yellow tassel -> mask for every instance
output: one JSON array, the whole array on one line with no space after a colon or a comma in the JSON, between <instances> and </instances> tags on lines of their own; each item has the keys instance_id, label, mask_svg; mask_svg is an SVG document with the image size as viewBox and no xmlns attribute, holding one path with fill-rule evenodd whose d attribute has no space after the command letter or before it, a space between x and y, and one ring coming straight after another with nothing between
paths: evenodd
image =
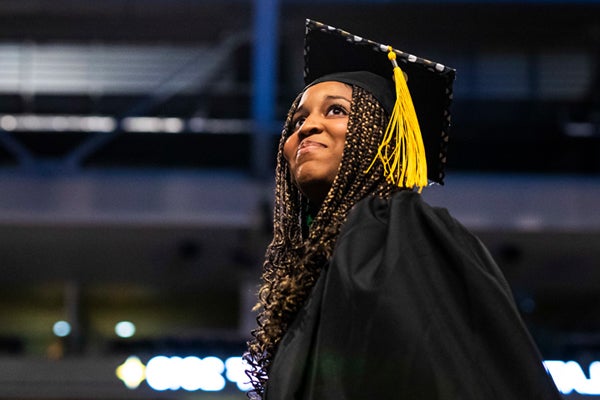
<instances>
[{"instance_id":1,"label":"yellow tassel","mask_svg":"<svg viewBox=\"0 0 600 400\"><path fill-rule=\"evenodd\" d=\"M386 179L391 183L400 187L411 188L417 187L419 192L428 184L425 150L419 125L410 93L403 73L396 61L396 54L389 46L388 58L392 62L396 94L396 99L390 119L376 156L366 172L370 170L378 159L382 162ZM393 142L395 147L391 148Z\"/></svg>"}]
</instances>

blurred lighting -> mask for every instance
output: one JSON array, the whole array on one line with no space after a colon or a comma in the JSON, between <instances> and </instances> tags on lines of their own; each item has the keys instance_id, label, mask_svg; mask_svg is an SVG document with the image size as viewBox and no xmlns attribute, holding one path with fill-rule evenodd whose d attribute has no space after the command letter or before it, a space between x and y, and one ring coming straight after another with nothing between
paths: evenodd
<instances>
[{"instance_id":1,"label":"blurred lighting","mask_svg":"<svg viewBox=\"0 0 600 400\"><path fill-rule=\"evenodd\" d=\"M529 297L527 297L522 299L519 303L519 308L525 313L529 313L527 314L534 312L536 307L536 303L535 300Z\"/></svg>"},{"instance_id":2,"label":"blurred lighting","mask_svg":"<svg viewBox=\"0 0 600 400\"><path fill-rule=\"evenodd\" d=\"M592 362L589 366L589 380L585 375L580 365L574 361L570 361L546 360L544 365L552 377L559 391L563 394L569 394L574 391L583 395L600 395L600 361Z\"/></svg>"},{"instance_id":3,"label":"blurred lighting","mask_svg":"<svg viewBox=\"0 0 600 400\"><path fill-rule=\"evenodd\" d=\"M516 216L515 221L515 226L525 231L539 231L543 226L544 220L538 215L519 215L521 216Z\"/></svg>"},{"instance_id":4,"label":"blurred lighting","mask_svg":"<svg viewBox=\"0 0 600 400\"><path fill-rule=\"evenodd\" d=\"M115 130L116 126L115 118L103 116L97 116L35 115L31 114L15 115L7 115L0 116L0 128L6 131L30 131L35 132L39 131L68 132L111 132Z\"/></svg>"},{"instance_id":5,"label":"blurred lighting","mask_svg":"<svg viewBox=\"0 0 600 400\"><path fill-rule=\"evenodd\" d=\"M164 130L165 132L170 133L178 133L184 130L184 121L178 118L165 118L163 122Z\"/></svg>"},{"instance_id":6,"label":"blurred lighting","mask_svg":"<svg viewBox=\"0 0 600 400\"><path fill-rule=\"evenodd\" d=\"M135 333L136 332L136 328L134 324L132 322L128 321L120 321L122 322L118 322L115 326L115 332L119 337L126 338L132 337Z\"/></svg>"},{"instance_id":7,"label":"blurred lighting","mask_svg":"<svg viewBox=\"0 0 600 400\"><path fill-rule=\"evenodd\" d=\"M226 382L222 375L225 367L223 361L216 357L207 357L203 359L192 356L184 358L178 357L173 357L157 356L149 360L146 369L146 379L149 386L153 389L159 391L182 389L188 391L194 391L198 390L209 391L218 391L223 390Z\"/></svg>"},{"instance_id":8,"label":"blurred lighting","mask_svg":"<svg viewBox=\"0 0 600 400\"><path fill-rule=\"evenodd\" d=\"M30 115L26 115L21 117L17 117L17 129L22 129L26 130L35 131L45 130L51 128L50 126L44 127L43 122L47 119L46 117Z\"/></svg>"},{"instance_id":9,"label":"blurred lighting","mask_svg":"<svg viewBox=\"0 0 600 400\"><path fill-rule=\"evenodd\" d=\"M156 356L149 360L146 366L146 379L149 386L153 389L159 391L172 390L176 390L180 388L180 385L175 383L176 377L174 373L175 368L171 368L182 358L175 357L171 358L164 356Z\"/></svg>"},{"instance_id":10,"label":"blurred lighting","mask_svg":"<svg viewBox=\"0 0 600 400\"><path fill-rule=\"evenodd\" d=\"M0 128L6 131L12 131L16 129L17 127L17 120L14 116L10 115L5 115L0 118Z\"/></svg>"},{"instance_id":11,"label":"blurred lighting","mask_svg":"<svg viewBox=\"0 0 600 400\"><path fill-rule=\"evenodd\" d=\"M225 376L227 380L235 384L240 391L249 391L252 387L246 374L248 366L242 357L234 356L222 361L219 357L209 356L202 359L194 356L184 357L168 357L161 354L150 359L145 367L136 356L131 356L121 365L117 369L117 376L130 388L137 388L144 377L151 389L158 391L177 390L195 391L199 390L216 392L224 389L226 384ZM574 391L582 395L600 395L600 361L592 362L589 367L589 380L585 375L580 365L574 361L547 360L543 362L545 367L561 393L568 394Z\"/></svg>"},{"instance_id":12,"label":"blurred lighting","mask_svg":"<svg viewBox=\"0 0 600 400\"><path fill-rule=\"evenodd\" d=\"M223 375L231 382L235 384L240 391L246 391L251 389L246 372L248 365L241 357L228 357L225 362L218 357L208 356L202 359L195 356L183 357L170 357L159 355L150 359L145 367L136 356L131 356L121 365L117 369L116 374L129 388L134 389L145 379L150 387L155 391L178 390L195 391L199 390L217 392L225 389L226 381Z\"/></svg>"},{"instance_id":13,"label":"blurred lighting","mask_svg":"<svg viewBox=\"0 0 600 400\"><path fill-rule=\"evenodd\" d=\"M83 117L80 120L80 130L88 132L113 132L116 128L116 123L115 119L111 117L93 116Z\"/></svg>"},{"instance_id":14,"label":"blurred lighting","mask_svg":"<svg viewBox=\"0 0 600 400\"><path fill-rule=\"evenodd\" d=\"M146 376L146 368L139 358L135 356L129 356L125 362L117 367L116 372L117 377L130 389L136 389L145 378Z\"/></svg>"},{"instance_id":15,"label":"blurred lighting","mask_svg":"<svg viewBox=\"0 0 600 400\"><path fill-rule=\"evenodd\" d=\"M225 360L226 378L230 381L236 383L239 390L244 391L249 391L252 387L246 374L246 372L249 368L248 364L240 357L230 357Z\"/></svg>"},{"instance_id":16,"label":"blurred lighting","mask_svg":"<svg viewBox=\"0 0 600 400\"><path fill-rule=\"evenodd\" d=\"M567 136L574 137L592 137L596 135L598 130L596 126L589 122L570 122L564 125L564 131Z\"/></svg>"},{"instance_id":17,"label":"blurred lighting","mask_svg":"<svg viewBox=\"0 0 600 400\"><path fill-rule=\"evenodd\" d=\"M210 119L199 117L193 117L188 121L189 131L197 133L202 132L206 132L220 134L234 134L244 132L250 132L254 130L254 124L252 120L238 119ZM279 125L274 123L274 125L277 125L276 132L280 127Z\"/></svg>"},{"instance_id":18,"label":"blurred lighting","mask_svg":"<svg viewBox=\"0 0 600 400\"><path fill-rule=\"evenodd\" d=\"M222 375L225 367L223 361L215 357L207 357L203 359L194 356L182 359L180 363L180 379L182 389L189 391L201 390L208 391L221 391L225 386L225 380Z\"/></svg>"},{"instance_id":19,"label":"blurred lighting","mask_svg":"<svg viewBox=\"0 0 600 400\"><path fill-rule=\"evenodd\" d=\"M62 321L57 321L53 326L53 331L55 335L60 337L64 337L69 335L71 331L71 326L67 321L61 320Z\"/></svg>"},{"instance_id":20,"label":"blurred lighting","mask_svg":"<svg viewBox=\"0 0 600 400\"><path fill-rule=\"evenodd\" d=\"M183 133L181 132L220 134L235 134L252 132L255 126L251 119L210 119L195 117L188 120L172 117L161 118L157 117L126 117L121 122L121 127L125 132L148 133ZM57 115L19 114L21 115L0 114L0 129L7 131L52 132L95 132L110 133L115 131L118 126L117 118L106 116ZM274 121L269 129L275 132L280 128L279 121Z\"/></svg>"},{"instance_id":21,"label":"blurred lighting","mask_svg":"<svg viewBox=\"0 0 600 400\"><path fill-rule=\"evenodd\" d=\"M69 125L69 121L67 117L61 116L55 116L50 119L50 123L52 128L52 130L62 132L60 131L64 131L68 130Z\"/></svg>"},{"instance_id":22,"label":"blurred lighting","mask_svg":"<svg viewBox=\"0 0 600 400\"><path fill-rule=\"evenodd\" d=\"M147 117L128 117L123 119L122 124L124 130L130 132L169 133L178 133L184 130L184 121L179 118L169 118Z\"/></svg>"}]
</instances>

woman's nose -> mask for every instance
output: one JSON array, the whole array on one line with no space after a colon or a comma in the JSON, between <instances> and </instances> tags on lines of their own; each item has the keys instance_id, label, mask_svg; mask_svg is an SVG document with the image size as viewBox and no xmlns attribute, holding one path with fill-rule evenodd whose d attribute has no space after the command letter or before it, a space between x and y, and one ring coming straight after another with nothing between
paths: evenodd
<instances>
[{"instance_id":1,"label":"woman's nose","mask_svg":"<svg viewBox=\"0 0 600 400\"><path fill-rule=\"evenodd\" d=\"M319 133L323 130L323 126L321 120L316 116L308 116L303 123L299 131L299 137L307 137L311 135Z\"/></svg>"}]
</instances>

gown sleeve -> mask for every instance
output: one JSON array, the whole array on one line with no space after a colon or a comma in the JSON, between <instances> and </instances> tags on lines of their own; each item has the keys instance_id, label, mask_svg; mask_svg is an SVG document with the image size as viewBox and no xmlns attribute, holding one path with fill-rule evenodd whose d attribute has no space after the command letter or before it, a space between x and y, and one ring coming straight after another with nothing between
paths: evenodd
<instances>
[{"instance_id":1,"label":"gown sleeve","mask_svg":"<svg viewBox=\"0 0 600 400\"><path fill-rule=\"evenodd\" d=\"M561 399L543 365L538 350L523 323L515 306L511 292L501 272L481 242L448 214L446 210L430 207L415 192L400 192L389 199L368 198L357 204L344 224L330 263L323 271L309 299L282 340L269 374L266 396L267 400L386 399L452 400Z\"/></svg>"}]
</instances>

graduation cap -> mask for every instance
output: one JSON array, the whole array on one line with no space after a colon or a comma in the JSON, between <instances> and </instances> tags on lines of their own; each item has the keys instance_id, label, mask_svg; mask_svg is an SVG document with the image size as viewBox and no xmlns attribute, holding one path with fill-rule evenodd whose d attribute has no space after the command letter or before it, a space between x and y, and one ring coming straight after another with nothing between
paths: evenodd
<instances>
[{"instance_id":1,"label":"graduation cap","mask_svg":"<svg viewBox=\"0 0 600 400\"><path fill-rule=\"evenodd\" d=\"M452 86L456 70L439 63L434 62L394 49L390 46L378 43L307 18L306 25L304 56L305 60L304 79L306 85L332 80L357 85L371 92L390 115L390 123L373 164L379 160L383 163L387 179L398 186L420 189L432 182L443 184L450 119L449 107L452 99ZM390 147L390 141L396 142L395 146Z\"/></svg>"}]
</instances>

